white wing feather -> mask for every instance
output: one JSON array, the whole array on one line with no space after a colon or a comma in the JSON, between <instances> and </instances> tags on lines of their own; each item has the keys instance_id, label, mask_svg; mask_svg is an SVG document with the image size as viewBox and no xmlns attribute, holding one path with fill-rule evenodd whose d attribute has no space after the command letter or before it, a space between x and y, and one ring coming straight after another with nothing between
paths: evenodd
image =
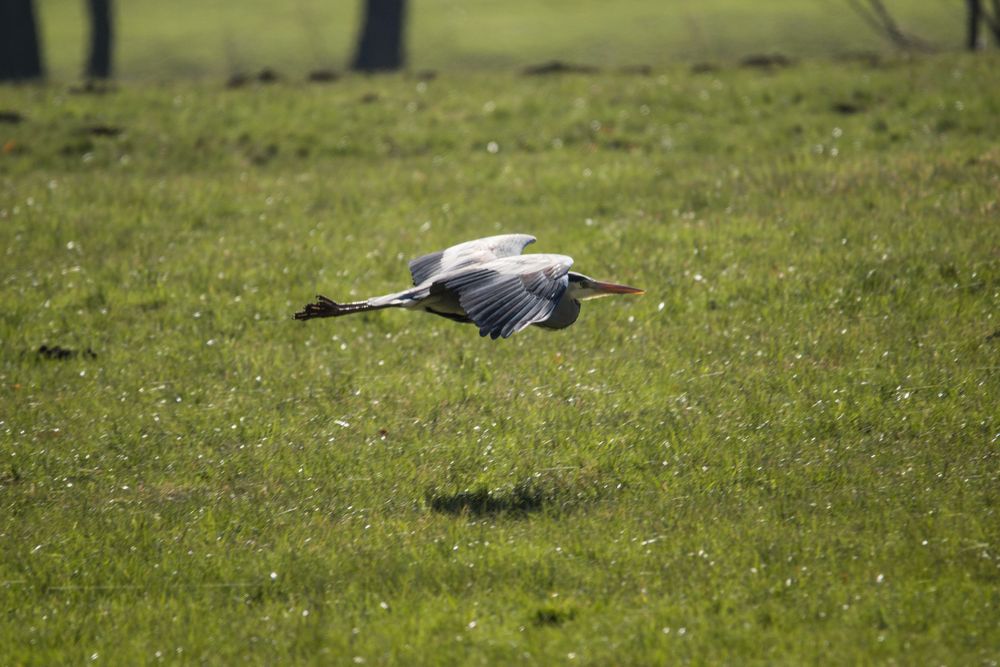
<instances>
[{"instance_id":1,"label":"white wing feather","mask_svg":"<svg viewBox=\"0 0 1000 667\"><path fill-rule=\"evenodd\" d=\"M458 269L484 264L496 259L520 255L526 246L536 241L535 237L525 234L504 234L465 242L435 253L428 254L410 261L409 265L414 285L419 285L444 273L451 273Z\"/></svg>"}]
</instances>

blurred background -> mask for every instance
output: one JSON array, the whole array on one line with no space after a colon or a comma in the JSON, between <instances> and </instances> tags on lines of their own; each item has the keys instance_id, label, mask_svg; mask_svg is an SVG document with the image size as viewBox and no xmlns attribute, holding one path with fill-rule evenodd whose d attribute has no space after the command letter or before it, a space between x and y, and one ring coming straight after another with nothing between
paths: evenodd
<instances>
[{"instance_id":1,"label":"blurred background","mask_svg":"<svg viewBox=\"0 0 1000 667\"><path fill-rule=\"evenodd\" d=\"M971 41L993 49L998 0L619 0L418 0L290 0L282 3L271 0L4 0L5 61L10 62L14 41L22 41L26 33L23 12L32 11L37 29L41 69L49 80L77 80L93 57L91 42L93 12L106 14L103 24L109 26L111 74L121 80L227 77L268 67L296 79L316 70L393 69L398 66L414 70L511 69L553 60L608 67L666 64L670 62L731 61L762 52L795 58L882 54L896 50L957 50L969 47L970 20L979 24ZM368 25L368 48L398 50L397 62L366 67L359 51Z\"/></svg>"}]
</instances>

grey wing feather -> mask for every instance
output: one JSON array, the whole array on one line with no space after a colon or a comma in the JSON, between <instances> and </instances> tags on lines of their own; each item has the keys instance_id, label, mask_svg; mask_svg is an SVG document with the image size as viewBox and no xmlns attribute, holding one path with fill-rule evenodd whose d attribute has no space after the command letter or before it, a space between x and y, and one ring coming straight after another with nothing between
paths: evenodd
<instances>
[{"instance_id":1,"label":"grey wing feather","mask_svg":"<svg viewBox=\"0 0 1000 667\"><path fill-rule=\"evenodd\" d=\"M520 255L526 246L535 241L535 237L525 234L507 234L484 238L462 243L438 252L428 254L410 261L409 265L414 285L419 285L437 275L488 262L500 258Z\"/></svg>"},{"instance_id":2,"label":"grey wing feather","mask_svg":"<svg viewBox=\"0 0 1000 667\"><path fill-rule=\"evenodd\" d=\"M458 294L460 303L468 316L479 327L480 335L506 338L532 324L546 320L556 307L568 284L568 272L573 259L562 255L534 254L525 256L502 258L444 280L442 285Z\"/></svg>"}]
</instances>

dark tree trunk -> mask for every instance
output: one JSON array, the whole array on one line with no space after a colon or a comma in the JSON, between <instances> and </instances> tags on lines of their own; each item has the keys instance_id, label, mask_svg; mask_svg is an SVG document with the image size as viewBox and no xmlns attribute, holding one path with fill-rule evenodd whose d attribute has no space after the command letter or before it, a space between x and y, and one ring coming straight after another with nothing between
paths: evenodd
<instances>
[{"instance_id":1,"label":"dark tree trunk","mask_svg":"<svg viewBox=\"0 0 1000 667\"><path fill-rule=\"evenodd\" d=\"M993 0L992 5L992 15L988 19L987 23L992 34L996 45L1000 47L1000 0Z\"/></svg>"},{"instance_id":2,"label":"dark tree trunk","mask_svg":"<svg viewBox=\"0 0 1000 667\"><path fill-rule=\"evenodd\" d=\"M967 10L967 35L966 46L968 50L973 51L977 50L978 44L979 24L982 17L980 0L966 0Z\"/></svg>"},{"instance_id":3,"label":"dark tree trunk","mask_svg":"<svg viewBox=\"0 0 1000 667\"><path fill-rule=\"evenodd\" d=\"M111 77L111 57L113 38L111 0L87 0L91 29L89 54L86 67L86 74L87 78L106 79Z\"/></svg>"},{"instance_id":4,"label":"dark tree trunk","mask_svg":"<svg viewBox=\"0 0 1000 667\"><path fill-rule=\"evenodd\" d=\"M406 0L365 0L365 9L362 30L352 64L352 69L369 72L395 70L400 69L404 63L403 35L406 9Z\"/></svg>"},{"instance_id":5,"label":"dark tree trunk","mask_svg":"<svg viewBox=\"0 0 1000 667\"><path fill-rule=\"evenodd\" d=\"M32 0L0 0L0 81L14 81L42 78L43 70L37 28Z\"/></svg>"}]
</instances>

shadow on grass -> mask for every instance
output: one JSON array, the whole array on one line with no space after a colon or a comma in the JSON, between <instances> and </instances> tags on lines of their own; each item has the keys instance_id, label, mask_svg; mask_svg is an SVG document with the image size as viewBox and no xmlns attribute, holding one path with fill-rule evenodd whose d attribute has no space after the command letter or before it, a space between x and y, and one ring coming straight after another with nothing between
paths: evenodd
<instances>
[{"instance_id":1,"label":"shadow on grass","mask_svg":"<svg viewBox=\"0 0 1000 667\"><path fill-rule=\"evenodd\" d=\"M539 490L527 485L520 485L509 490L492 492L484 488L449 494L440 493L436 491L428 492L426 498L428 504L433 511L454 515L468 515L480 517L502 515L523 516L542 510L548 503L548 499Z\"/></svg>"},{"instance_id":2,"label":"shadow on grass","mask_svg":"<svg viewBox=\"0 0 1000 667\"><path fill-rule=\"evenodd\" d=\"M550 605L544 605L536 610L532 618L532 622L537 626L558 626L574 619L576 615L576 609L563 605L558 606Z\"/></svg>"}]
</instances>

